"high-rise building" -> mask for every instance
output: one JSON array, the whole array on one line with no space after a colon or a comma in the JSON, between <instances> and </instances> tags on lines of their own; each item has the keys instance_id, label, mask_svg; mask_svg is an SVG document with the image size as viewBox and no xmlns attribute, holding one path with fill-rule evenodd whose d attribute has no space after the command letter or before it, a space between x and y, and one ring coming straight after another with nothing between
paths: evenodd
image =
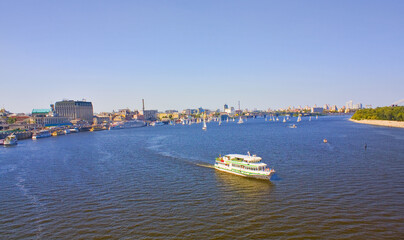
<instances>
[{"instance_id":1,"label":"high-rise building","mask_svg":"<svg viewBox=\"0 0 404 240\"><path fill-rule=\"evenodd\" d=\"M351 100L347 102L346 103L346 108L348 109L352 109L353 107L353 101Z\"/></svg>"},{"instance_id":2,"label":"high-rise building","mask_svg":"<svg viewBox=\"0 0 404 240\"><path fill-rule=\"evenodd\" d=\"M86 121L91 124L93 123L93 107L91 102L84 101L64 100L55 103L55 111L57 115L62 117L66 117L72 120L77 119L83 120Z\"/></svg>"},{"instance_id":3,"label":"high-rise building","mask_svg":"<svg viewBox=\"0 0 404 240\"><path fill-rule=\"evenodd\" d=\"M226 104L224 104L224 111L225 113L227 109L229 109L228 105Z\"/></svg>"}]
</instances>

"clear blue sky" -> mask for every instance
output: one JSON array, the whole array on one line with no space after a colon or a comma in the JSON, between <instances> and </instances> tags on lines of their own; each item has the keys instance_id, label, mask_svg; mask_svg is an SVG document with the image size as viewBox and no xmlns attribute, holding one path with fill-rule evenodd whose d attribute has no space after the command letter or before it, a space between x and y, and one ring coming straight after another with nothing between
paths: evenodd
<instances>
[{"instance_id":1,"label":"clear blue sky","mask_svg":"<svg viewBox=\"0 0 404 240\"><path fill-rule=\"evenodd\" d=\"M235 0L221 1L88 1L8 1L2 0L0 6L0 106L15 112L29 112L34 108L44 108L61 99L86 99L93 102L96 112L128 107L132 109L141 109L141 98L146 99L146 108L158 110L191 108L200 106L212 109L222 108L225 103L235 107L240 99L243 108L254 108L263 109L302 105L344 104L349 100L375 106L388 105L404 97L404 1L321 1L239 1Z\"/></svg>"}]
</instances>

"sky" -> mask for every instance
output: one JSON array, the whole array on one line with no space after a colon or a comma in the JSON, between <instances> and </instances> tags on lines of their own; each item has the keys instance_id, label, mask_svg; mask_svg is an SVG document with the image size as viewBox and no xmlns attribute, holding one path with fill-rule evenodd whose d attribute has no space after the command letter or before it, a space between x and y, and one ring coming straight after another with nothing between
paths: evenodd
<instances>
[{"instance_id":1,"label":"sky","mask_svg":"<svg viewBox=\"0 0 404 240\"><path fill-rule=\"evenodd\" d=\"M404 97L404 1L341 0L337 1L309 1L291 0L285 1L257 0L241 1L237 0L129 1L74 0L64 1L25 1L1 0L0 5L0 108L4 107L11 112L30 112L34 108L48 108L50 104L63 99L85 100L93 102L95 112L110 111L123 108L140 109L145 98L146 109L168 110L202 107L215 110L228 104L237 108L237 102L241 100L241 108L262 109L296 106L334 104L341 106L351 99L355 103L370 104L374 107L389 105Z\"/></svg>"}]
</instances>

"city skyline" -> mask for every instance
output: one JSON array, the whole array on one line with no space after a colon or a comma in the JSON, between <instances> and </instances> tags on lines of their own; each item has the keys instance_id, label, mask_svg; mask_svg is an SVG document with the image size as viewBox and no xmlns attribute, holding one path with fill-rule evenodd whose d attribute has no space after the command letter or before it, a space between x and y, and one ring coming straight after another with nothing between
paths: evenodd
<instances>
[{"instance_id":1,"label":"city skyline","mask_svg":"<svg viewBox=\"0 0 404 240\"><path fill-rule=\"evenodd\" d=\"M403 98L404 33L402 32L404 3L400 1L373 1L305 2L235 1L229 2L206 1L202 3L181 1L163 2L143 2L121 1L117 4L105 1L79 1L59 2L43 1L39 3L2 1L0 7L7 10L0 15L0 26L2 33L0 40L0 59L1 99L0 106L12 112L30 112L34 108L47 108L50 104L65 98L76 100L86 99L94 103L94 112L105 112L124 108L141 109L141 99L146 99L146 109L166 110L199 107L210 109L222 108L223 104L236 107L240 99L242 109L274 109L295 106L334 104L340 107L350 100L375 107L389 105Z\"/></svg>"}]
</instances>

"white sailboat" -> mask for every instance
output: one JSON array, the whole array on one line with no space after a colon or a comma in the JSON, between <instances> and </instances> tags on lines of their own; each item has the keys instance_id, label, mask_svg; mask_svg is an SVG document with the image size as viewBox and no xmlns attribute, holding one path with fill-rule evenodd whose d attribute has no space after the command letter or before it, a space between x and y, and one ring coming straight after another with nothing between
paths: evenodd
<instances>
[{"instance_id":1,"label":"white sailboat","mask_svg":"<svg viewBox=\"0 0 404 240\"><path fill-rule=\"evenodd\" d=\"M207 125L205 119L203 121L203 125L202 130L207 130Z\"/></svg>"},{"instance_id":2,"label":"white sailboat","mask_svg":"<svg viewBox=\"0 0 404 240\"><path fill-rule=\"evenodd\" d=\"M311 117L310 115L309 121L311 121Z\"/></svg>"},{"instance_id":3,"label":"white sailboat","mask_svg":"<svg viewBox=\"0 0 404 240\"><path fill-rule=\"evenodd\" d=\"M239 119L238 124L242 124L243 122L243 121L240 115Z\"/></svg>"},{"instance_id":4,"label":"white sailboat","mask_svg":"<svg viewBox=\"0 0 404 240\"><path fill-rule=\"evenodd\" d=\"M318 115L316 115L316 121L318 119Z\"/></svg>"},{"instance_id":5,"label":"white sailboat","mask_svg":"<svg viewBox=\"0 0 404 240\"><path fill-rule=\"evenodd\" d=\"M283 123L287 122L286 121L286 120L284 116Z\"/></svg>"},{"instance_id":6,"label":"white sailboat","mask_svg":"<svg viewBox=\"0 0 404 240\"><path fill-rule=\"evenodd\" d=\"M297 121L298 122L302 121L301 120L301 116L299 114Z\"/></svg>"}]
</instances>

